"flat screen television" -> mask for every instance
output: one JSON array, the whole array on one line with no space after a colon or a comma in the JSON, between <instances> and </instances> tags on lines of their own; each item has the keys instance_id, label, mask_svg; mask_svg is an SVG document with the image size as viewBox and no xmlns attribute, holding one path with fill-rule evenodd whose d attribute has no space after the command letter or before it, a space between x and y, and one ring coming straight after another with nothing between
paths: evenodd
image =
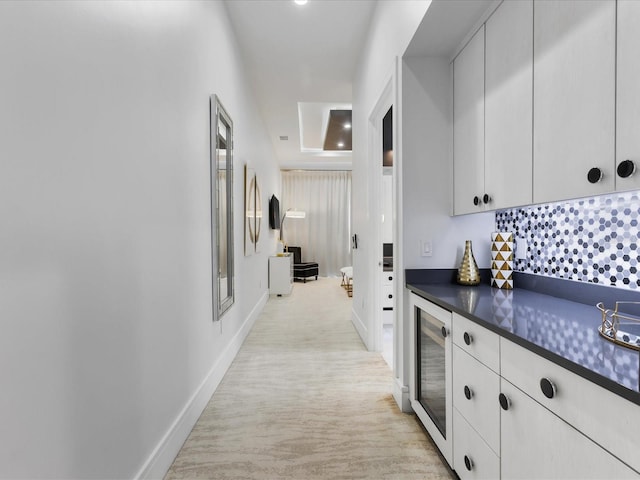
<instances>
[{"instance_id":1,"label":"flat screen television","mask_svg":"<svg viewBox=\"0 0 640 480\"><path fill-rule=\"evenodd\" d=\"M271 229L280 229L280 210L279 201L275 195L272 195L269 202L269 224Z\"/></svg>"}]
</instances>

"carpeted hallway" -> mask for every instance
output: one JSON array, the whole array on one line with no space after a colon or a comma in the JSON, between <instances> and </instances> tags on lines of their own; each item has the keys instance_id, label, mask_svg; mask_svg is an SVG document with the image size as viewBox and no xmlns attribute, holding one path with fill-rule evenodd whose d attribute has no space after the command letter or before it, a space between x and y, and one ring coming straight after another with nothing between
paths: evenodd
<instances>
[{"instance_id":1,"label":"carpeted hallway","mask_svg":"<svg viewBox=\"0 0 640 480\"><path fill-rule=\"evenodd\" d=\"M391 371L380 354L367 352L350 321L351 301L336 278L320 278L305 284L297 283L289 297L271 297L231 367L203 413L165 478L176 479L453 479L414 416L400 413L391 395Z\"/></svg>"}]
</instances>

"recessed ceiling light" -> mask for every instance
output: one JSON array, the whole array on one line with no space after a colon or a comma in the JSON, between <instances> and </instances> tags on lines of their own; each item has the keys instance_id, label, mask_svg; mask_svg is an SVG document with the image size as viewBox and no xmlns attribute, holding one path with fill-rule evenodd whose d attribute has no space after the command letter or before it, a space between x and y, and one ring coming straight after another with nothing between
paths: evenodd
<instances>
[{"instance_id":1,"label":"recessed ceiling light","mask_svg":"<svg viewBox=\"0 0 640 480\"><path fill-rule=\"evenodd\" d=\"M349 129L351 129L351 124L349 123L345 123L344 126L344 128L348 130Z\"/></svg>"},{"instance_id":2,"label":"recessed ceiling light","mask_svg":"<svg viewBox=\"0 0 640 480\"><path fill-rule=\"evenodd\" d=\"M307 2L307 0L294 0L294 3L298 5L305 5Z\"/></svg>"}]
</instances>

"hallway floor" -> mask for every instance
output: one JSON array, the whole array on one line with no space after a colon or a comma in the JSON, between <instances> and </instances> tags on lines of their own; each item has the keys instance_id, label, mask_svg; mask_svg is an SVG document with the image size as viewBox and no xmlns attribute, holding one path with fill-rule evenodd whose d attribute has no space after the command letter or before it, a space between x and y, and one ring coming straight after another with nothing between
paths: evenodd
<instances>
[{"instance_id":1,"label":"hallway floor","mask_svg":"<svg viewBox=\"0 0 640 480\"><path fill-rule=\"evenodd\" d=\"M391 395L392 373L380 354L367 352L351 322L351 300L340 285L340 279L320 277L317 281L295 284L291 296L271 297L222 382L213 396L167 474L166 479L447 479L453 478L415 417L400 412Z\"/></svg>"}]
</instances>

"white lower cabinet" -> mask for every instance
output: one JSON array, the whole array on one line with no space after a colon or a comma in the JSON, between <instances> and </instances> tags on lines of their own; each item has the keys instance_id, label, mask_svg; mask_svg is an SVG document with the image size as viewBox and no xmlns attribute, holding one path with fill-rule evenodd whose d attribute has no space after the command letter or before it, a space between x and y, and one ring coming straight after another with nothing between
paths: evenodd
<instances>
[{"instance_id":1,"label":"white lower cabinet","mask_svg":"<svg viewBox=\"0 0 640 480\"><path fill-rule=\"evenodd\" d=\"M395 303L393 298L394 292L393 272L387 271L383 271L381 276L382 306L383 309L393 309Z\"/></svg>"},{"instance_id":2,"label":"white lower cabinet","mask_svg":"<svg viewBox=\"0 0 640 480\"><path fill-rule=\"evenodd\" d=\"M507 381L501 379L501 393L504 397L507 409L501 412L501 479L625 479L638 478L638 474L595 443Z\"/></svg>"},{"instance_id":3,"label":"white lower cabinet","mask_svg":"<svg viewBox=\"0 0 640 480\"><path fill-rule=\"evenodd\" d=\"M503 377L526 393L538 403L558 416L636 470L640 471L640 438L637 428L640 423L640 409L637 405L558 365L508 340L501 338L500 346L502 367L501 372ZM637 427L626 428L629 424ZM546 394L542 386L547 389Z\"/></svg>"},{"instance_id":4,"label":"white lower cabinet","mask_svg":"<svg viewBox=\"0 0 640 480\"><path fill-rule=\"evenodd\" d=\"M494 372L465 352L458 346L454 344L453 355L454 374L453 379L453 405L473 427L490 447L498 454L500 450L500 410L497 400L500 390L500 377Z\"/></svg>"},{"instance_id":5,"label":"white lower cabinet","mask_svg":"<svg viewBox=\"0 0 640 480\"><path fill-rule=\"evenodd\" d=\"M268 261L269 271L269 290L270 294L283 295L287 295L291 293L293 284L293 258L291 253L285 253L287 254L276 256L270 256Z\"/></svg>"},{"instance_id":6,"label":"white lower cabinet","mask_svg":"<svg viewBox=\"0 0 640 480\"><path fill-rule=\"evenodd\" d=\"M453 396L453 468L462 480L475 479L496 479L500 477L500 408L496 401L500 390L499 363L499 337L494 333L459 315L453 314L453 378L452 382Z\"/></svg>"},{"instance_id":7,"label":"white lower cabinet","mask_svg":"<svg viewBox=\"0 0 640 480\"><path fill-rule=\"evenodd\" d=\"M636 433L640 421L640 409L633 403L499 335L460 315L453 314L452 384L453 422L453 468L462 480L484 478L499 479L640 479L639 466L640 436Z\"/></svg>"},{"instance_id":8,"label":"white lower cabinet","mask_svg":"<svg viewBox=\"0 0 640 480\"><path fill-rule=\"evenodd\" d=\"M453 421L454 451L453 467L461 480L474 479L490 479L492 480L500 478L500 459L468 422L465 419L456 408L454 408Z\"/></svg>"}]
</instances>

